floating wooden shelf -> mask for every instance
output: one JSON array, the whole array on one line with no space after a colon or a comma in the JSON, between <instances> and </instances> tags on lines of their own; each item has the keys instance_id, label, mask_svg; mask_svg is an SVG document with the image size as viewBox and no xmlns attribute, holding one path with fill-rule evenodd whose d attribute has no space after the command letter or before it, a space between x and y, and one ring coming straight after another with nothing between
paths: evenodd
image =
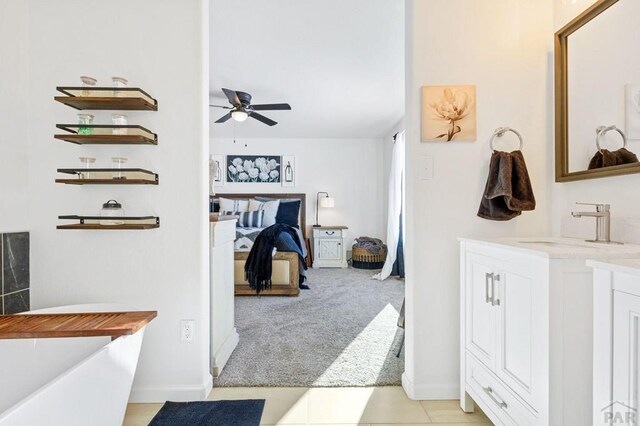
<instances>
[{"instance_id":1,"label":"floating wooden shelf","mask_svg":"<svg viewBox=\"0 0 640 426\"><path fill-rule=\"evenodd\" d=\"M62 220L74 220L79 221L79 223L64 225L58 225L56 229L65 230L145 230L159 228L160 224L160 218L155 216L151 216L133 217L129 216L112 218L111 217L89 216L68 215L58 217ZM106 225L99 223L105 220L116 220L125 222L124 224L116 225Z\"/></svg>"},{"instance_id":2,"label":"floating wooden shelf","mask_svg":"<svg viewBox=\"0 0 640 426\"><path fill-rule=\"evenodd\" d=\"M121 336L134 334L145 326L157 316L157 311L137 311L133 312L70 313L35 314L17 315L0 315L0 339L64 338L75 337L110 336L114 338Z\"/></svg>"},{"instance_id":3,"label":"floating wooden shelf","mask_svg":"<svg viewBox=\"0 0 640 426\"><path fill-rule=\"evenodd\" d=\"M158 101L140 88L88 87L72 87L63 86L55 88L67 96L54 96L55 100L78 110L142 110L157 111L158 107Z\"/></svg>"},{"instance_id":4,"label":"floating wooden shelf","mask_svg":"<svg viewBox=\"0 0 640 426\"><path fill-rule=\"evenodd\" d=\"M155 173L144 169L136 168L127 168L117 169L111 168L75 169L71 168L69 169L58 169L58 173L77 175L79 178L71 179L55 179L56 183L79 185L158 185L159 181L159 176ZM91 174L89 178L81 178L80 176L87 173ZM117 178L118 174L123 178Z\"/></svg>"},{"instance_id":5,"label":"floating wooden shelf","mask_svg":"<svg viewBox=\"0 0 640 426\"><path fill-rule=\"evenodd\" d=\"M111 144L124 145L158 145L158 135L143 127L138 125L89 125L67 124L59 124L55 126L62 130L69 132L68 134L55 134L54 138L76 144L113 145ZM118 134L120 132L127 134Z\"/></svg>"}]
</instances>

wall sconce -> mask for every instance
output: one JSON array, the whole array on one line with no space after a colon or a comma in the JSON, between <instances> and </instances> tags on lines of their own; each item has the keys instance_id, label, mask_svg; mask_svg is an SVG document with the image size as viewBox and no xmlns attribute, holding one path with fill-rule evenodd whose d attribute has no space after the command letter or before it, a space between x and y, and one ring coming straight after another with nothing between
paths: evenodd
<instances>
[{"instance_id":1,"label":"wall sconce","mask_svg":"<svg viewBox=\"0 0 640 426\"><path fill-rule=\"evenodd\" d=\"M316 209L316 221L313 227L320 227L319 222L319 207L326 208L333 208L335 205L334 199L330 197L327 192L317 192Z\"/></svg>"}]
</instances>

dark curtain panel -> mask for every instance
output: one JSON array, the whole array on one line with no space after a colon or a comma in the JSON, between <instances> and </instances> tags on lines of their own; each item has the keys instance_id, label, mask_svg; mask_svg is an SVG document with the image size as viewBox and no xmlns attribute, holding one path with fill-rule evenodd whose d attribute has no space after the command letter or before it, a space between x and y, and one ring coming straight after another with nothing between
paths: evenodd
<instances>
[{"instance_id":1,"label":"dark curtain panel","mask_svg":"<svg viewBox=\"0 0 640 426\"><path fill-rule=\"evenodd\" d=\"M403 247L403 214L401 211L399 224L400 228L400 232L398 241L396 262L395 260L391 273L392 276L398 276L401 278L405 278L404 254Z\"/></svg>"},{"instance_id":2,"label":"dark curtain panel","mask_svg":"<svg viewBox=\"0 0 640 426\"><path fill-rule=\"evenodd\" d=\"M391 275L395 276L399 276L401 278L405 278L404 252L403 247L403 238L404 240L403 231L403 209L400 213L399 226L399 234L397 250L396 259L392 268ZM401 200L402 206L404 203L403 197L404 195L404 181L402 181L401 187L403 196L402 195Z\"/></svg>"}]
</instances>

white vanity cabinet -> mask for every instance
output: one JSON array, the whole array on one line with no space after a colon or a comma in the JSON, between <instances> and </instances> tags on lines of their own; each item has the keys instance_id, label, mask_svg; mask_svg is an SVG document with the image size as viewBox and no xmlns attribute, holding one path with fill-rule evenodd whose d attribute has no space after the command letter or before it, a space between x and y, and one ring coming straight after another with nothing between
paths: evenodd
<instances>
[{"instance_id":1,"label":"white vanity cabinet","mask_svg":"<svg viewBox=\"0 0 640 426\"><path fill-rule=\"evenodd\" d=\"M593 401L594 425L611 424L638 425L640 421L638 410L640 406L639 394L640 380L640 260L636 259L625 260L621 259L605 262L589 261L588 265L594 267L594 343L593 347L594 367L594 384Z\"/></svg>"},{"instance_id":2,"label":"white vanity cabinet","mask_svg":"<svg viewBox=\"0 0 640 426\"><path fill-rule=\"evenodd\" d=\"M494 423L508 425L586 425L592 423L592 331L593 315L592 270L584 263L589 256L611 255L599 247L567 239L523 240L509 238L494 240L461 239L460 267L461 323L461 408L471 412L475 401ZM637 245L618 249L615 255L630 256L629 252L640 253Z\"/></svg>"},{"instance_id":3,"label":"white vanity cabinet","mask_svg":"<svg viewBox=\"0 0 640 426\"><path fill-rule=\"evenodd\" d=\"M236 227L236 219L231 220L221 220L210 223L210 307L211 311L210 318L211 372L214 377L218 377L239 341L239 337L235 325L234 300L234 246Z\"/></svg>"},{"instance_id":4,"label":"white vanity cabinet","mask_svg":"<svg viewBox=\"0 0 640 426\"><path fill-rule=\"evenodd\" d=\"M546 345L543 331L548 320L548 307L543 302L548 299L548 276L544 272L548 267L548 260L541 257L525 255L469 242L463 242L461 259L462 331L464 351L461 355L461 373L463 389L472 397L495 422L495 417L500 419L506 424L535 424L540 412L545 410L545 388L548 382L543 372L549 367L544 355Z\"/></svg>"}]
</instances>

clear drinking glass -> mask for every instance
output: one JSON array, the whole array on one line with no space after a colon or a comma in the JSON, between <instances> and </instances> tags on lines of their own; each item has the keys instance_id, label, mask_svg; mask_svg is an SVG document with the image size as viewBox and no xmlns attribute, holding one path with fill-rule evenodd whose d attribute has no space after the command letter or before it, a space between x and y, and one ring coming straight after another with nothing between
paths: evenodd
<instances>
[{"instance_id":1,"label":"clear drinking glass","mask_svg":"<svg viewBox=\"0 0 640 426\"><path fill-rule=\"evenodd\" d=\"M120 170L121 168L122 170L124 163L125 165L128 160L128 158L124 157L112 157L112 160L114 168L118 170L115 175L113 179L126 179L126 175L125 177Z\"/></svg>"},{"instance_id":2,"label":"clear drinking glass","mask_svg":"<svg viewBox=\"0 0 640 426\"><path fill-rule=\"evenodd\" d=\"M96 162L96 158L92 157L79 157L80 160L82 164L82 168L88 171L79 172L79 178L82 179L90 179L91 177L91 173L87 170L90 170L95 163Z\"/></svg>"}]
</instances>

